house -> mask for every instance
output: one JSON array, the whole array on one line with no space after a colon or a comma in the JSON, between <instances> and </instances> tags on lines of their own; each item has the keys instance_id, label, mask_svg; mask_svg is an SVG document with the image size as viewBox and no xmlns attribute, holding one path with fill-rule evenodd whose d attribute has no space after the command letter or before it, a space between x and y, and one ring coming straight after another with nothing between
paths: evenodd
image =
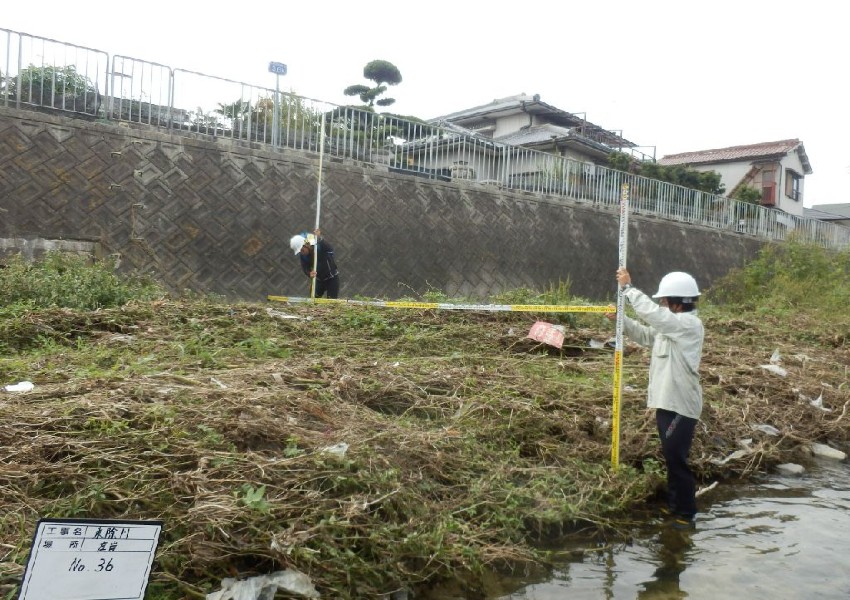
<instances>
[{"instance_id":1,"label":"house","mask_svg":"<svg viewBox=\"0 0 850 600\"><path fill-rule=\"evenodd\" d=\"M812 207L804 209L804 216L808 218L829 222L847 227L850 227L850 203L844 203L842 204L829 204L813 205Z\"/></svg>"},{"instance_id":2,"label":"house","mask_svg":"<svg viewBox=\"0 0 850 600\"><path fill-rule=\"evenodd\" d=\"M440 178L465 179L501 184L516 188L540 189L540 181L566 177L563 170L568 160L586 173L592 173L596 165L608 166L608 155L618 151L653 159L642 155L638 145L622 137L619 132L607 130L586 120L585 115L571 113L541 101L539 95L518 94L428 120L433 129L414 137L399 148L399 170L413 171Z\"/></svg>"},{"instance_id":3,"label":"house","mask_svg":"<svg viewBox=\"0 0 850 600\"><path fill-rule=\"evenodd\" d=\"M777 141L667 155L658 160L659 165L684 165L699 171L715 171L720 175L728 196L733 197L736 191L746 186L761 190L761 205L778 209L792 215L803 216L804 177L813 172L803 145L797 138Z\"/></svg>"},{"instance_id":4,"label":"house","mask_svg":"<svg viewBox=\"0 0 850 600\"><path fill-rule=\"evenodd\" d=\"M541 101L539 94L532 95L521 94L494 100L490 103L459 111L429 120L431 124L444 127L459 127L470 133L485 137L499 143L529 148L579 161L607 165L607 158L612 152L639 148L636 144L625 139L618 133L588 122L583 114L573 114Z\"/></svg>"}]
</instances>

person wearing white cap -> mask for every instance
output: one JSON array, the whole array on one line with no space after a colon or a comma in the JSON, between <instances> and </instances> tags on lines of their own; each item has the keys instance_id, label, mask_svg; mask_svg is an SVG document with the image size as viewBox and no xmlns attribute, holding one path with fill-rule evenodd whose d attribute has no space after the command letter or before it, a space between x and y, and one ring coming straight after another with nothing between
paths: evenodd
<instances>
[{"instance_id":1,"label":"person wearing white cap","mask_svg":"<svg viewBox=\"0 0 850 600\"><path fill-rule=\"evenodd\" d=\"M640 290L632 286L630 274L623 266L616 271L616 278L626 298L644 324L628 317L623 320L624 333L631 339L641 345L652 348L650 362L647 407L656 409L656 424L667 469L667 506L673 517L672 526L679 529L692 529L697 511L695 478L687 460L703 405L699 373L704 337L704 327L696 312L696 303L700 293L695 279L685 272L670 272L661 279L658 290L652 297L659 300L657 304Z\"/></svg>"},{"instance_id":2,"label":"person wearing white cap","mask_svg":"<svg viewBox=\"0 0 850 600\"><path fill-rule=\"evenodd\" d=\"M320 236L320 230L316 229L314 233L303 233L293 236L290 240L290 247L299 258L302 270L310 279L315 278L315 297L318 298L326 294L329 299L338 299L340 279L333 248L325 239ZM314 249L316 249L317 257L314 271Z\"/></svg>"}]
</instances>

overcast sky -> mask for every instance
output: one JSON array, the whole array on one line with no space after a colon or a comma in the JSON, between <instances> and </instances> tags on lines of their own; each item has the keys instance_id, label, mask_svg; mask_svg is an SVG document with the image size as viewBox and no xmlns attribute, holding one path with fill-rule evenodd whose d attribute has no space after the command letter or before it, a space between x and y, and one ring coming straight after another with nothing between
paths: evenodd
<instances>
[{"instance_id":1,"label":"overcast sky","mask_svg":"<svg viewBox=\"0 0 850 600\"><path fill-rule=\"evenodd\" d=\"M539 94L544 102L573 113L585 113L589 121L622 134L659 158L667 154L795 138L802 140L814 172L805 179L805 205L850 202L850 125L847 76L850 42L844 10L834 0L715 0L708 2L609 0L539 0L531 3L476 0L431 0L427 2L287 0L216 3L190 0L90 3L64 1L5 2L0 15L0 27L175 67L273 88L274 76L267 71L270 60L289 66L280 88L308 97L344 105L353 101L341 92L348 85L368 82L361 77L364 64L375 59L389 60L400 69L404 81L387 93L398 100L388 111L427 119L520 93Z\"/></svg>"}]
</instances>

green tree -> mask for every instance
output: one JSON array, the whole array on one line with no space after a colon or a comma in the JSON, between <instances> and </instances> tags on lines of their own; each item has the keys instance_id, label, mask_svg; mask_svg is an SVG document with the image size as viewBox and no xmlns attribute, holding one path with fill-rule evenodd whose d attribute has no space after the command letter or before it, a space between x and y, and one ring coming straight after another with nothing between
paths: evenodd
<instances>
[{"instance_id":1,"label":"green tree","mask_svg":"<svg viewBox=\"0 0 850 600\"><path fill-rule=\"evenodd\" d=\"M745 185L737 188L733 193L731 197L737 200L757 205L761 203L762 195L761 191L754 187Z\"/></svg>"},{"instance_id":2,"label":"green tree","mask_svg":"<svg viewBox=\"0 0 850 600\"><path fill-rule=\"evenodd\" d=\"M63 98L81 96L97 96L97 89L89 78L77 72L74 66L57 67L51 66L38 67L31 64L20 73L20 77L7 77L6 92L11 97L15 97L20 90L22 101L46 105L61 103Z\"/></svg>"},{"instance_id":3,"label":"green tree","mask_svg":"<svg viewBox=\"0 0 850 600\"><path fill-rule=\"evenodd\" d=\"M402 76L398 68L393 64L384 60L373 60L364 67L363 74L366 79L372 81L375 85L371 87L361 84L351 85L344 90L344 94L348 96L357 96L371 110L375 104L382 107L389 106L396 102L394 98L376 99L387 91L387 86L393 86L402 82Z\"/></svg>"},{"instance_id":4,"label":"green tree","mask_svg":"<svg viewBox=\"0 0 850 600\"><path fill-rule=\"evenodd\" d=\"M714 171L701 171L694 169L687 165L663 165L650 161L635 161L627 154L620 152L612 152L608 158L608 163L611 168L622 171L631 172L650 179L654 179L716 195L724 195L725 187L721 182L721 175Z\"/></svg>"},{"instance_id":5,"label":"green tree","mask_svg":"<svg viewBox=\"0 0 850 600\"><path fill-rule=\"evenodd\" d=\"M225 119L229 120L234 123L246 120L248 117L250 106L249 102L239 99L235 100L237 101L228 104L222 103L218 103L218 108L212 111L220 115Z\"/></svg>"},{"instance_id":6,"label":"green tree","mask_svg":"<svg viewBox=\"0 0 850 600\"><path fill-rule=\"evenodd\" d=\"M608 166L616 170L627 172L631 170L632 163L634 162L631 156L623 152L613 152L608 155Z\"/></svg>"}]
</instances>

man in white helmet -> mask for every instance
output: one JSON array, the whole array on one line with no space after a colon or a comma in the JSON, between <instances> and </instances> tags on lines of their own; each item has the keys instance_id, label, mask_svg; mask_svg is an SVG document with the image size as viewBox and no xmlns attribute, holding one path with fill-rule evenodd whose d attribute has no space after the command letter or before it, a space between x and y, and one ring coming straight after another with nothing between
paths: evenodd
<instances>
[{"instance_id":1,"label":"man in white helmet","mask_svg":"<svg viewBox=\"0 0 850 600\"><path fill-rule=\"evenodd\" d=\"M290 240L290 247L299 258L302 270L309 278L315 278L316 282L315 291L315 297L318 298L326 294L329 299L334 299L338 298L340 280L333 249L330 243L320 236L320 230L316 229L313 234L304 233L293 236ZM317 253L317 259L314 259L314 247Z\"/></svg>"},{"instance_id":2,"label":"man in white helmet","mask_svg":"<svg viewBox=\"0 0 850 600\"><path fill-rule=\"evenodd\" d=\"M696 312L696 304L700 293L696 282L690 274L672 271L663 277L653 298L659 299L658 305L631 284L630 273L622 267L617 270L616 278L631 306L644 324L628 317L624 317L624 333L638 344L652 348L650 364L647 407L656 409L656 422L667 470L668 507L673 516L673 526L681 529L692 528L697 510L695 496L696 484L688 459L697 423L701 415L703 403L698 371L700 366L704 336L703 325Z\"/></svg>"}]
</instances>

